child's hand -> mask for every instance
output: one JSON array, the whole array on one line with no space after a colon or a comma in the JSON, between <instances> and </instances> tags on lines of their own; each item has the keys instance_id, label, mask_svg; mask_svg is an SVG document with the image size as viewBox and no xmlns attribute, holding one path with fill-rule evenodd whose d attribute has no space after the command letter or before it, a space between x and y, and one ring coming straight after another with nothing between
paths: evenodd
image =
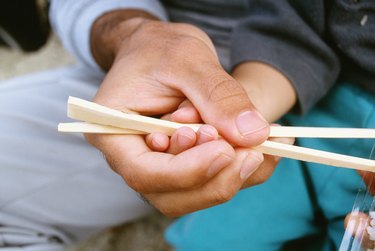
<instances>
[{"instance_id":1,"label":"child's hand","mask_svg":"<svg viewBox=\"0 0 375 251\"><path fill-rule=\"evenodd\" d=\"M195 146L219 139L218 131L212 126L208 125L202 125L196 134L190 127L183 127L178 129L170 138L162 133L153 133L146 136L146 141L151 150L156 151L165 152L173 154L178 154ZM262 183L268 179L272 174L280 159L279 157L270 155L265 155L259 168L252 173L241 187L244 188ZM162 119L170 120L181 123L203 123L201 118L198 112L189 101L184 101L174 113L163 116ZM270 138L269 140L287 144L294 144L294 138ZM237 153L245 151L254 152L253 150L237 147L235 149Z\"/></svg>"},{"instance_id":2,"label":"child's hand","mask_svg":"<svg viewBox=\"0 0 375 251\"><path fill-rule=\"evenodd\" d=\"M146 138L147 145L154 151L167 152L173 154L178 154L195 146L198 145L215 140L219 139L218 132L213 126L207 125L202 125L196 134L191 128L187 127L183 127L178 129L170 138L162 133L155 133L149 134ZM185 100L174 113L163 116L162 119L171 120L175 122L184 123L202 123L202 120L198 112L188 100Z\"/></svg>"}]
</instances>

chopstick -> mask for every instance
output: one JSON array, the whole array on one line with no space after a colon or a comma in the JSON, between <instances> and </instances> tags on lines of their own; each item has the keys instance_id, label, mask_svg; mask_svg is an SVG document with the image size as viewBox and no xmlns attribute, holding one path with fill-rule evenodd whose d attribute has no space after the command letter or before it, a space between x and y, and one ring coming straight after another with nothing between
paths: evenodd
<instances>
[{"instance_id":1,"label":"chopstick","mask_svg":"<svg viewBox=\"0 0 375 251\"><path fill-rule=\"evenodd\" d=\"M191 128L195 131L197 131L201 125L197 124L182 124L173 122L135 114L130 114L108 108L92 102L73 97L69 97L68 102L68 117L75 119L97 124L128 129L150 133L155 132L160 132L170 136L172 135L174 131L182 126L187 126Z\"/></svg>"},{"instance_id":2,"label":"chopstick","mask_svg":"<svg viewBox=\"0 0 375 251\"><path fill-rule=\"evenodd\" d=\"M134 114L130 114L115 110L87 101L73 97L69 97L68 102L68 117L86 121L91 123L78 122L74 123L59 123L59 131L68 132L98 133L107 134L144 134L151 131L153 132L158 131L171 135L177 129L183 126L187 126L197 131L202 124L182 124L148 117ZM301 127L279 126L271 126L270 137L294 137L317 138L375 138L375 129L359 128L341 128L319 127ZM101 114L107 114L107 116L97 116L98 111ZM119 118L119 120L113 120L114 117ZM84 113L79 112L83 109ZM74 114L79 114L78 117ZM136 130L133 131L128 129Z\"/></svg>"},{"instance_id":3,"label":"chopstick","mask_svg":"<svg viewBox=\"0 0 375 251\"><path fill-rule=\"evenodd\" d=\"M333 166L340 167L348 168L365 171L375 172L375 161L373 160L361 158L340 154L308 148L285 144L280 143L271 141L266 141L260 145L252 148L266 154L275 155L277 156L300 160L303 161L311 162Z\"/></svg>"},{"instance_id":4,"label":"chopstick","mask_svg":"<svg viewBox=\"0 0 375 251\"><path fill-rule=\"evenodd\" d=\"M344 128L322 127L307 127L285 126L270 126L270 132L269 137L283 137L306 138L369 138L367 139L375 138L375 129L361 128ZM106 125L84 122L73 122L69 123L59 123L58 128L59 131L64 132L91 133L98 134L147 134L147 132L142 132L142 131L123 128ZM196 132L202 124L179 124L179 127L186 126L190 127Z\"/></svg>"},{"instance_id":5,"label":"chopstick","mask_svg":"<svg viewBox=\"0 0 375 251\"><path fill-rule=\"evenodd\" d=\"M144 134L148 134L147 132L117 127L92 123L84 122L71 122L69 123L59 123L58 126L58 131L62 132L79 133L103 134L137 134L141 135Z\"/></svg>"},{"instance_id":6,"label":"chopstick","mask_svg":"<svg viewBox=\"0 0 375 251\"><path fill-rule=\"evenodd\" d=\"M108 108L95 103L72 97L68 98L68 117L79 120L85 121L90 123L63 123L59 125L59 131L66 131L73 132L74 130L84 132L97 132L101 130L104 133L121 133L142 134L156 132L161 132L167 135L171 136L175 130L183 126L187 126L197 131L201 125L197 124L182 124L134 114L129 114ZM375 172L375 161L356 157L333 153L270 141L265 141L264 143L253 148L263 153L300 160L353 169ZM368 138L374 138L375 134L373 129L342 128L341 131L334 128L271 127L271 137L306 137L355 138L363 137ZM323 129L334 134L331 135L326 132L322 132Z\"/></svg>"},{"instance_id":7,"label":"chopstick","mask_svg":"<svg viewBox=\"0 0 375 251\"><path fill-rule=\"evenodd\" d=\"M363 128L345 128L323 127L307 127L285 126L271 126L270 137L284 137L307 138L375 138L375 129Z\"/></svg>"}]
</instances>

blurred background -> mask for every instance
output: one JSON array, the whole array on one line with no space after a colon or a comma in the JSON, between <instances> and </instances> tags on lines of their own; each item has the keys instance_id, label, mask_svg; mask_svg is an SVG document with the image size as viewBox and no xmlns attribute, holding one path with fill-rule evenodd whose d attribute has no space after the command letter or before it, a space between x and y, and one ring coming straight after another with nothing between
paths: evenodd
<instances>
[{"instance_id":1,"label":"blurred background","mask_svg":"<svg viewBox=\"0 0 375 251\"><path fill-rule=\"evenodd\" d=\"M66 52L51 29L48 20L48 16L49 0L11 0L11 1L0 1L0 85L2 80L29 73L70 65L75 63L74 58ZM166 226L172 221L155 212L155 214L149 216L128 224L114 227L75 246L69 251L113 251L122 250L131 251L159 251L170 250L163 238L163 232Z\"/></svg>"},{"instance_id":2,"label":"blurred background","mask_svg":"<svg viewBox=\"0 0 375 251\"><path fill-rule=\"evenodd\" d=\"M74 63L74 59L70 55L65 52L51 31L48 19L48 12L49 2L45 0L14 0L10 1L1 1L0 6L0 79L4 79L30 72L44 70L49 68L53 68Z\"/></svg>"}]
</instances>

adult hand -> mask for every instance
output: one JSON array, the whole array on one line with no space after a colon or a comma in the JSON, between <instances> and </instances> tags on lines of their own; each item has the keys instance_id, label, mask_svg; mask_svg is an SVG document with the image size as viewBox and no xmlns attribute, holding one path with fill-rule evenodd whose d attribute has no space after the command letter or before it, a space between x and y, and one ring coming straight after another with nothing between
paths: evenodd
<instances>
[{"instance_id":1,"label":"adult hand","mask_svg":"<svg viewBox=\"0 0 375 251\"><path fill-rule=\"evenodd\" d=\"M94 99L97 103L120 110L130 110L147 115L160 115L174 112L185 100L189 100L196 109L204 122L213 126L226 140L214 140L200 144L176 154L150 151L143 136L120 136L86 135L88 141L103 152L112 168L123 177L130 187L139 192L164 214L175 216L212 206L229 200L244 184L249 177L263 161L263 156L259 152L245 148L260 144L268 137L269 125L255 109L241 85L225 72L220 65L213 46L207 35L197 28L186 24L176 24L153 21L146 13L136 14L123 11L105 14L94 25L92 32L92 51L98 63L109 71ZM134 18L134 16L143 16L143 18ZM236 150L230 145L237 145Z\"/></svg>"}]
</instances>

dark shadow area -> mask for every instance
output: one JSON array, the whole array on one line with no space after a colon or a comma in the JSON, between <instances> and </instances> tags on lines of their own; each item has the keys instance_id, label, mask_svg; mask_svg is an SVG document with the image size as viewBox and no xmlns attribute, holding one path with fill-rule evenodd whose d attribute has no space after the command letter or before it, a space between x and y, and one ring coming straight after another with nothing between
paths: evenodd
<instances>
[{"instance_id":1,"label":"dark shadow area","mask_svg":"<svg viewBox=\"0 0 375 251\"><path fill-rule=\"evenodd\" d=\"M48 19L48 1L26 0L13 0L9 1L0 1L0 45L14 48L29 52L37 50L45 44L48 38L50 30Z\"/></svg>"}]
</instances>

